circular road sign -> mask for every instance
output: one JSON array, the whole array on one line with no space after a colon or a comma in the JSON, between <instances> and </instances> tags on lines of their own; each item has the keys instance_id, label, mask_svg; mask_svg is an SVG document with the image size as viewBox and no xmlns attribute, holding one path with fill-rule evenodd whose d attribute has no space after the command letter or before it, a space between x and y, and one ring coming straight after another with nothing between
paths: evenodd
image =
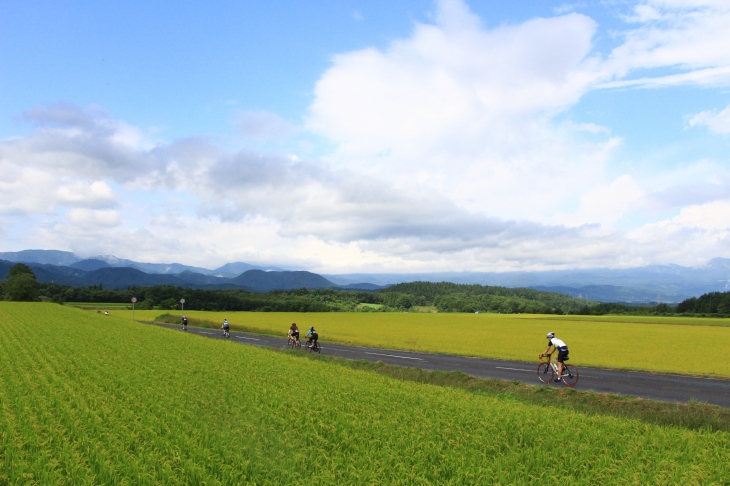
<instances>
[{"instance_id":1,"label":"circular road sign","mask_svg":"<svg viewBox=\"0 0 730 486\"><path fill-rule=\"evenodd\" d=\"M183 304L185 303L185 299L180 299L180 303Z\"/></svg>"},{"instance_id":2,"label":"circular road sign","mask_svg":"<svg viewBox=\"0 0 730 486\"><path fill-rule=\"evenodd\" d=\"M137 298L136 297L132 297L131 300L132 303L136 303L137 302Z\"/></svg>"}]
</instances>

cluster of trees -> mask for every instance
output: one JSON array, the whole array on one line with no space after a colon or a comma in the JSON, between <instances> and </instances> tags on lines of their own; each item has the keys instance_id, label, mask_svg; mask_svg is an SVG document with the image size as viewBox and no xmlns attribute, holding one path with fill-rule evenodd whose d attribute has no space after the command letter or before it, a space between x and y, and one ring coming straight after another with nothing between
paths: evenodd
<instances>
[{"instance_id":1,"label":"cluster of trees","mask_svg":"<svg viewBox=\"0 0 730 486\"><path fill-rule=\"evenodd\" d=\"M730 292L712 292L703 295L698 298L691 298L679 303L676 307L676 312L684 314L698 314L713 315L730 316Z\"/></svg>"},{"instance_id":2,"label":"cluster of trees","mask_svg":"<svg viewBox=\"0 0 730 486\"><path fill-rule=\"evenodd\" d=\"M565 295L531 290L447 283L414 282L396 285L376 291L360 291L329 289L311 289L281 290L264 293L257 293L241 290L210 290L194 289L171 286L135 287L124 290L107 290L98 285L82 288L65 287L55 284L43 284L41 290L46 299L56 302L115 303L129 303L132 297L137 297L136 309L156 308L166 310L180 309L180 299L185 299L185 309L194 310L229 311L319 312L340 311L407 311L420 306L432 307L441 312L557 313L573 313L586 304L584 300L575 299ZM366 307L361 304L375 304Z\"/></svg>"},{"instance_id":3,"label":"cluster of trees","mask_svg":"<svg viewBox=\"0 0 730 486\"><path fill-rule=\"evenodd\" d=\"M651 315L669 315L677 313L676 308L666 304L633 306L624 304L614 303L600 303L589 306L585 306L579 309L575 314L582 315L606 315L610 314Z\"/></svg>"},{"instance_id":4,"label":"cluster of trees","mask_svg":"<svg viewBox=\"0 0 730 486\"><path fill-rule=\"evenodd\" d=\"M274 291L267 293L258 293L241 290L212 290L194 289L172 286L134 287L123 290L110 290L97 286L82 288L65 287L54 284L44 284L41 293L49 300L57 302L110 303L130 303L132 296L137 298L136 308L141 310L154 308L166 310L181 309L180 299L185 299L184 308L190 310L229 311L309 312L354 311L361 302L368 302L371 296L369 292L358 292L329 289L299 289L287 291Z\"/></svg>"},{"instance_id":5,"label":"cluster of trees","mask_svg":"<svg viewBox=\"0 0 730 486\"><path fill-rule=\"evenodd\" d=\"M37 281L35 274L30 267L22 263L18 263L11 267L5 277L0 283L0 294L4 300L17 301L38 301L40 294L40 285Z\"/></svg>"},{"instance_id":6,"label":"cluster of trees","mask_svg":"<svg viewBox=\"0 0 730 486\"><path fill-rule=\"evenodd\" d=\"M423 306L433 306L440 312L485 312L558 314L573 313L586 304L585 300L576 299L562 294L545 292L522 288L512 288L493 286L458 284L447 282L434 283L421 281L394 285L381 292L395 296L406 304L398 307Z\"/></svg>"},{"instance_id":7,"label":"cluster of trees","mask_svg":"<svg viewBox=\"0 0 730 486\"><path fill-rule=\"evenodd\" d=\"M130 303L133 296L137 298L137 309L152 309L173 310L181 308L180 300L185 298L185 309L217 311L322 312L353 311L407 311L417 307L431 307L440 312L484 312L597 315L614 314L670 314L730 316L730 292L714 292L685 300L674 307L666 304L651 306L631 306L615 303L594 303L561 294L521 288L458 284L447 282L415 282L399 284L375 291L360 291L329 289L313 289L279 290L266 293L258 293L241 290L206 290L169 286L133 287L123 290L104 289L101 285L82 288L69 287L51 283L39 283L30 267L19 262L9 270L5 279L0 281L0 295L4 300L25 301L49 300L54 302L115 303Z\"/></svg>"}]
</instances>

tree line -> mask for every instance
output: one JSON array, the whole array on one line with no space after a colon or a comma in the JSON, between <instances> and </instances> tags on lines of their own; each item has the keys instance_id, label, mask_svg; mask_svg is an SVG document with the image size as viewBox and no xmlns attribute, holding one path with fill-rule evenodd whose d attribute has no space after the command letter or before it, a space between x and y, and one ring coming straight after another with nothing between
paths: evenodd
<instances>
[{"instance_id":1,"label":"tree line","mask_svg":"<svg viewBox=\"0 0 730 486\"><path fill-rule=\"evenodd\" d=\"M374 291L330 289L313 289L277 290L266 293L257 293L239 289L223 290L196 289L165 285L148 287L131 287L123 290L105 289L100 285L78 288L49 283L39 283L30 267L21 263L13 266L0 284L0 294L4 300L27 301L45 300L60 303L130 303L133 297L137 299L136 309L181 310L180 300L185 299L184 308L189 310L283 312L365 312L410 311L425 307L440 312L476 313L481 312L502 313L603 315L610 314L638 314L730 316L730 292L714 292L686 300L675 306L664 304L644 306L632 306L615 303L596 303L560 294L529 289L444 282L435 283L422 281L398 284Z\"/></svg>"}]
</instances>

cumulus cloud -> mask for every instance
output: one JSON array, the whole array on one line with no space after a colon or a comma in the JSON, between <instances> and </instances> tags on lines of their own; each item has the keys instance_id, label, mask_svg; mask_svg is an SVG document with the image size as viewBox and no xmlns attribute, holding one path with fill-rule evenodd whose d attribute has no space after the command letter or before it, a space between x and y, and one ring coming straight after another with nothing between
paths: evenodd
<instances>
[{"instance_id":1,"label":"cumulus cloud","mask_svg":"<svg viewBox=\"0 0 730 486\"><path fill-rule=\"evenodd\" d=\"M330 159L369 174L386 174L392 185L404 189L418 184L424 191L442 195L472 213L481 212L488 217L547 219L554 207L563 204L572 184L584 186L599 177L616 141L609 138L582 143L576 133L584 131L584 127L552 125L552 117L573 105L602 75L591 52L596 23L585 15L573 14L486 29L462 1L439 1L435 25L416 24L411 37L393 42L386 50L369 49L337 55L317 85L306 127L333 140L338 148Z\"/></svg>"},{"instance_id":2,"label":"cumulus cloud","mask_svg":"<svg viewBox=\"0 0 730 486\"><path fill-rule=\"evenodd\" d=\"M88 229L92 227L100 227L104 228L116 226L120 220L118 211L110 210L74 209L68 212L67 218L68 222L78 228L84 229Z\"/></svg>"},{"instance_id":3,"label":"cumulus cloud","mask_svg":"<svg viewBox=\"0 0 730 486\"><path fill-rule=\"evenodd\" d=\"M116 197L111 187L102 181L94 181L90 185L82 181L72 181L67 184L61 185L57 191L57 203L64 206L75 207L104 208L113 207L117 205Z\"/></svg>"},{"instance_id":4,"label":"cumulus cloud","mask_svg":"<svg viewBox=\"0 0 730 486\"><path fill-rule=\"evenodd\" d=\"M706 126L708 130L714 133L725 135L730 134L730 104L722 110L709 110L700 112L690 118L689 122L690 126L695 126L702 125Z\"/></svg>"},{"instance_id":5,"label":"cumulus cloud","mask_svg":"<svg viewBox=\"0 0 730 486\"><path fill-rule=\"evenodd\" d=\"M237 260L332 272L361 271L510 270L636 265L654 262L702 262L711 247L727 249L728 173L718 162L698 162L651 175L611 170L624 141L598 122L560 118L587 93L608 81L636 83L648 69L672 68L672 76L698 76L697 83L710 83L728 65L722 48L692 58L681 45L683 35L696 50L710 41L703 29L724 37L713 17L727 14L724 3L675 0L644 0L628 20L635 26L606 60L595 53L596 21L576 13L486 28L461 0L440 0L433 24L416 23L411 34L384 47L337 54L319 79L303 128L267 111L242 111L233 119L233 128L243 137L242 148L221 148L213 137L197 136L160 142L147 130L116 119L100 108L63 104L32 108L23 117L33 128L29 135L0 141L0 214L4 215L3 231L31 217L38 221L32 241L51 247L151 261L178 260L209 267ZM728 109L698 113L688 123L728 134ZM328 141L317 158L291 153L290 138L307 136ZM649 221L622 231L621 222L639 213ZM679 82L669 75L649 76L655 84ZM678 245L664 245L668 234ZM271 142L280 142L279 150L269 150Z\"/></svg>"},{"instance_id":6,"label":"cumulus cloud","mask_svg":"<svg viewBox=\"0 0 730 486\"><path fill-rule=\"evenodd\" d=\"M687 207L702 206L711 203L730 199L730 193L728 189L730 185L730 170L724 164L708 160L701 160L680 167L651 174L642 183L646 191L646 196L644 200L645 207L653 211L662 212L670 211L675 212Z\"/></svg>"},{"instance_id":7,"label":"cumulus cloud","mask_svg":"<svg viewBox=\"0 0 730 486\"><path fill-rule=\"evenodd\" d=\"M591 220L600 225L606 231L611 231L626 214L636 210L638 206L642 205L642 200L645 196L645 191L630 175L624 174L608 184L594 188L580 196L580 204L576 211L558 218L569 224L579 221Z\"/></svg>"},{"instance_id":8,"label":"cumulus cloud","mask_svg":"<svg viewBox=\"0 0 730 486\"><path fill-rule=\"evenodd\" d=\"M654 223L647 224L629 233L629 238L642 248L645 254L649 255L655 251L659 258L653 260L663 263L672 263L678 261L687 262L691 264L701 264L707 261L709 255L726 255L730 248L730 201L725 200L683 208L675 217ZM671 241L672 245L666 245L666 241Z\"/></svg>"},{"instance_id":9,"label":"cumulus cloud","mask_svg":"<svg viewBox=\"0 0 730 486\"><path fill-rule=\"evenodd\" d=\"M63 109L76 117L53 117L53 124L39 123L28 137L0 143L0 161L7 167L13 167L15 176L3 182L7 189L15 184L14 194L3 191L2 211L29 214L48 213L51 219L36 229L36 239L89 253L120 253L120 244L133 249L134 258L163 259L182 243L199 249L209 259L220 254L237 255L257 261L275 257L261 250L261 240L270 242L263 247L286 251L284 241L305 246L290 252L292 263L343 265L367 255L372 264L390 262L413 266L412 259L423 259L423 271L436 259L446 262L463 254L467 263L486 256L492 259L508 248L513 257L500 256L506 269L518 264L510 259L527 256L513 249L521 247L520 240L540 236L545 244L566 239L565 234L575 235L575 230L486 216L465 210L448 198L416 184L405 188L390 183L387 173L379 176L357 168L279 155L264 155L242 150L234 154L218 148L205 139L188 139L150 146L141 137L132 144L118 133L141 132L103 115L96 119L83 109ZM70 170L78 160L84 160L83 170ZM101 154L121 154L112 163ZM217 235L221 241L210 243L211 248L201 249ZM343 261L333 262L333 255L340 255ZM171 200L168 190L180 194ZM134 169L124 166L126 160Z\"/></svg>"},{"instance_id":10,"label":"cumulus cloud","mask_svg":"<svg viewBox=\"0 0 730 486\"><path fill-rule=\"evenodd\" d=\"M335 56L332 67L325 72L317 84L308 127L338 142L346 155L376 154L389 149L393 155L419 155L446 146L470 151L482 149L501 135L488 129L498 129L500 125L529 120L532 116L555 113L575 102L593 79L590 70L582 68L590 51L595 22L577 13L550 19L536 19L517 26L505 26L489 31L481 27L478 19L459 1L441 1L436 25L417 24L411 38L392 43L385 52L371 48Z\"/></svg>"}]
</instances>

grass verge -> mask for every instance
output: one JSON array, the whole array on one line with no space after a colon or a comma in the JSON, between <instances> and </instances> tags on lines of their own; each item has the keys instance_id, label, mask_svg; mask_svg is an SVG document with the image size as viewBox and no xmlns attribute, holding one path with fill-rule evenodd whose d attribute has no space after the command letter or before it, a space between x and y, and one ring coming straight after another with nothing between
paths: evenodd
<instances>
[{"instance_id":1,"label":"grass verge","mask_svg":"<svg viewBox=\"0 0 730 486\"><path fill-rule=\"evenodd\" d=\"M434 371L411 367L405 367L364 360L349 360L337 357L307 354L308 358L326 360L349 368L370 371L400 380L456 388L497 397L506 397L537 406L563 408L590 414L614 416L620 418L634 419L653 424L675 426L693 430L705 430L730 432L730 410L714 405L693 401L689 403L664 402L623 395L576 390L571 388L528 384L518 381L480 378L461 372ZM250 326L234 325L231 330L277 336L281 333L273 333L269 330ZM210 321L198 319L189 319L189 326L213 329L219 329L219 325ZM156 318L155 322L179 324L179 316L166 314ZM298 351L291 354L302 356Z\"/></svg>"},{"instance_id":2,"label":"grass verge","mask_svg":"<svg viewBox=\"0 0 730 486\"><path fill-rule=\"evenodd\" d=\"M285 352L308 359L321 359L349 368L369 371L400 380L454 388L491 396L509 398L540 407L562 408L588 414L639 420L645 423L666 426L674 426L691 430L698 430L730 432L730 410L715 405L693 401L689 403L663 402L616 394L582 391L564 387L552 387L541 385L532 385L517 381L479 378L462 372L433 371L410 367L405 367L364 360L348 360L344 358L300 353L296 351L284 350Z\"/></svg>"}]
</instances>

